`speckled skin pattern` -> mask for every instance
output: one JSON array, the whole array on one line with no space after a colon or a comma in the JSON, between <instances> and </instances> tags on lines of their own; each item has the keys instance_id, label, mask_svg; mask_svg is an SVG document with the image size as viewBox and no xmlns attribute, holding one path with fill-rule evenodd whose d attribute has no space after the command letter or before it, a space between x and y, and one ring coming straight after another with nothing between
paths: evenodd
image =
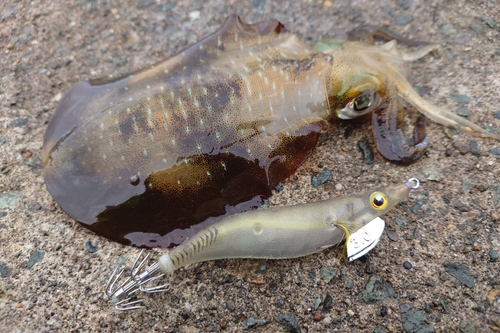
<instances>
[{"instance_id":1,"label":"speckled skin pattern","mask_svg":"<svg viewBox=\"0 0 500 333\"><path fill-rule=\"evenodd\" d=\"M217 33L196 44L172 58L140 71L109 82L93 81L80 83L68 92L60 103L46 131L42 156L48 189L60 205L76 220L102 235L126 243L142 246L166 246L177 243L203 226L208 218L222 216L228 210L233 213L249 208L232 206L249 201L258 203L260 198L270 195L272 188L289 176L312 152L329 115L325 89L326 72L331 66L332 57L318 53L286 31L276 19L251 25L244 24L233 14ZM181 231L193 225L199 224L192 230Z\"/></svg>"}]
</instances>

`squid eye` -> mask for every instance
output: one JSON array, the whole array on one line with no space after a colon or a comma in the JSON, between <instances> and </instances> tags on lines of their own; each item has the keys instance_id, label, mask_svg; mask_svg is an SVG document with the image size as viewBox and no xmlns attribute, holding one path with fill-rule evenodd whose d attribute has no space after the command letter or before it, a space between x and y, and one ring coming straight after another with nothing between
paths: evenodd
<instances>
[{"instance_id":1,"label":"squid eye","mask_svg":"<svg viewBox=\"0 0 500 333\"><path fill-rule=\"evenodd\" d=\"M351 119L356 118L373 111L377 107L379 106L381 101L379 96L376 92L364 91L362 94L349 101L345 106L345 107L337 110L337 117L341 119Z\"/></svg>"},{"instance_id":2,"label":"squid eye","mask_svg":"<svg viewBox=\"0 0 500 333\"><path fill-rule=\"evenodd\" d=\"M375 192L370 195L370 203L373 208L377 210L382 210L387 207L388 201L388 200L385 194L381 192Z\"/></svg>"},{"instance_id":3,"label":"squid eye","mask_svg":"<svg viewBox=\"0 0 500 333\"><path fill-rule=\"evenodd\" d=\"M365 110L370 107L374 99L373 93L368 93L370 94L364 94L359 96L353 100L353 110L357 112L360 112Z\"/></svg>"}]
</instances>

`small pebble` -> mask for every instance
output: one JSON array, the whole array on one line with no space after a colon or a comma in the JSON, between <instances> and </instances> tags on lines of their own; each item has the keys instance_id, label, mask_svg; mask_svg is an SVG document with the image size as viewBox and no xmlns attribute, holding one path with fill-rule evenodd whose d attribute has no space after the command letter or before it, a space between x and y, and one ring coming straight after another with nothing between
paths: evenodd
<instances>
[{"instance_id":1,"label":"small pebble","mask_svg":"<svg viewBox=\"0 0 500 333\"><path fill-rule=\"evenodd\" d=\"M97 66L99 63L99 58L95 57L92 57L90 61L90 65L93 67Z\"/></svg>"},{"instance_id":2,"label":"small pebble","mask_svg":"<svg viewBox=\"0 0 500 333\"><path fill-rule=\"evenodd\" d=\"M253 7L255 8L259 8L263 7L266 3L266 0L253 0L252 3Z\"/></svg>"},{"instance_id":3,"label":"small pebble","mask_svg":"<svg viewBox=\"0 0 500 333\"><path fill-rule=\"evenodd\" d=\"M59 54L63 54L67 52L68 52L68 47L63 47L56 49L56 53Z\"/></svg>"},{"instance_id":4,"label":"small pebble","mask_svg":"<svg viewBox=\"0 0 500 333\"><path fill-rule=\"evenodd\" d=\"M19 93L16 93L13 97L13 99L9 102L10 106L12 106L16 105L19 100ZM11 123L16 120L17 119L15 119L11 121ZM16 127L14 126L10 125L12 126L10 127Z\"/></svg>"},{"instance_id":5,"label":"small pebble","mask_svg":"<svg viewBox=\"0 0 500 333\"><path fill-rule=\"evenodd\" d=\"M449 308L444 298L442 296L439 301L440 306L442 307L443 311L445 314L449 314Z\"/></svg>"},{"instance_id":6,"label":"small pebble","mask_svg":"<svg viewBox=\"0 0 500 333\"><path fill-rule=\"evenodd\" d=\"M443 177L440 171L436 166L432 164L430 164L423 166L421 169L422 173L423 173L427 180L436 181L438 182L442 180L444 178Z\"/></svg>"},{"instance_id":7,"label":"small pebble","mask_svg":"<svg viewBox=\"0 0 500 333\"><path fill-rule=\"evenodd\" d=\"M138 9L143 9L147 7L156 3L156 1L154 0L139 0L137 6Z\"/></svg>"},{"instance_id":8,"label":"small pebble","mask_svg":"<svg viewBox=\"0 0 500 333\"><path fill-rule=\"evenodd\" d=\"M384 317L386 316L388 311L386 306L382 306L380 310L380 314L383 318Z\"/></svg>"},{"instance_id":9,"label":"small pebble","mask_svg":"<svg viewBox=\"0 0 500 333\"><path fill-rule=\"evenodd\" d=\"M446 25L442 25L444 26L441 26L440 30L441 34L442 34L447 37L449 37L451 35L451 31L449 27ZM437 10L436 13L438 13Z\"/></svg>"},{"instance_id":10,"label":"small pebble","mask_svg":"<svg viewBox=\"0 0 500 333\"><path fill-rule=\"evenodd\" d=\"M337 270L330 267L322 267L320 270L320 277L323 282L328 283L333 279L335 278L337 274Z\"/></svg>"},{"instance_id":11,"label":"small pebble","mask_svg":"<svg viewBox=\"0 0 500 333\"><path fill-rule=\"evenodd\" d=\"M267 320L258 318L250 317L244 321L243 326L245 330L248 330L249 328L253 328L264 325L267 323Z\"/></svg>"},{"instance_id":12,"label":"small pebble","mask_svg":"<svg viewBox=\"0 0 500 333\"><path fill-rule=\"evenodd\" d=\"M411 22L412 22L413 18L411 15L398 15L395 21L397 25L401 26L405 26Z\"/></svg>"},{"instance_id":13,"label":"small pebble","mask_svg":"<svg viewBox=\"0 0 500 333\"><path fill-rule=\"evenodd\" d=\"M500 207L500 183L496 183L491 186L491 189L493 193L493 203L496 208L499 207Z\"/></svg>"},{"instance_id":14,"label":"small pebble","mask_svg":"<svg viewBox=\"0 0 500 333\"><path fill-rule=\"evenodd\" d=\"M332 174L330 170L326 169L324 169L324 170L311 176L311 185L316 188L325 183L331 178Z\"/></svg>"},{"instance_id":15,"label":"small pebble","mask_svg":"<svg viewBox=\"0 0 500 333\"><path fill-rule=\"evenodd\" d=\"M470 27L475 33L479 34L483 34L484 30L483 26L482 26L478 24L471 24Z\"/></svg>"},{"instance_id":16,"label":"small pebble","mask_svg":"<svg viewBox=\"0 0 500 333\"><path fill-rule=\"evenodd\" d=\"M462 188L465 193L469 192L473 186L473 184L471 180L467 178L462 181Z\"/></svg>"},{"instance_id":17,"label":"small pebble","mask_svg":"<svg viewBox=\"0 0 500 333\"><path fill-rule=\"evenodd\" d=\"M406 220L402 217L396 217L395 220L396 225L401 228L406 226Z\"/></svg>"},{"instance_id":18,"label":"small pebble","mask_svg":"<svg viewBox=\"0 0 500 333\"><path fill-rule=\"evenodd\" d=\"M386 331L382 328L378 326L377 326L373 329L373 333L385 333Z\"/></svg>"},{"instance_id":19,"label":"small pebble","mask_svg":"<svg viewBox=\"0 0 500 333\"><path fill-rule=\"evenodd\" d=\"M470 97L464 94L451 94L449 97L453 100L459 103L466 104L470 103Z\"/></svg>"},{"instance_id":20,"label":"small pebble","mask_svg":"<svg viewBox=\"0 0 500 333\"><path fill-rule=\"evenodd\" d=\"M498 111L493 112L493 117L497 119L500 119L500 110Z\"/></svg>"},{"instance_id":21,"label":"small pebble","mask_svg":"<svg viewBox=\"0 0 500 333\"><path fill-rule=\"evenodd\" d=\"M7 277L11 276L12 271L13 270L4 263L0 262L0 276L3 278L9 278Z\"/></svg>"},{"instance_id":22,"label":"small pebble","mask_svg":"<svg viewBox=\"0 0 500 333\"><path fill-rule=\"evenodd\" d=\"M427 201L425 198L420 198L422 199L417 199L413 205L412 205L410 209L412 213L416 214L420 209Z\"/></svg>"},{"instance_id":23,"label":"small pebble","mask_svg":"<svg viewBox=\"0 0 500 333\"><path fill-rule=\"evenodd\" d=\"M485 311L484 307L483 307L479 305L477 306L475 306L471 308L474 311L481 313L485 313Z\"/></svg>"},{"instance_id":24,"label":"small pebble","mask_svg":"<svg viewBox=\"0 0 500 333\"><path fill-rule=\"evenodd\" d=\"M0 218L7 216L7 212L0 211Z\"/></svg>"},{"instance_id":25,"label":"small pebble","mask_svg":"<svg viewBox=\"0 0 500 333\"><path fill-rule=\"evenodd\" d=\"M372 164L374 160L374 153L372 147L372 146L369 142L368 138L364 135L357 143L357 147L361 152L363 156L363 163L366 164Z\"/></svg>"},{"instance_id":26,"label":"small pebble","mask_svg":"<svg viewBox=\"0 0 500 333\"><path fill-rule=\"evenodd\" d=\"M236 309L235 305L233 301L230 301L226 302L226 309L232 312L236 310Z\"/></svg>"},{"instance_id":27,"label":"small pebble","mask_svg":"<svg viewBox=\"0 0 500 333\"><path fill-rule=\"evenodd\" d=\"M44 257L45 253L46 252L39 250L38 250L31 252L31 253L27 263L27 268L31 268L37 263L42 261Z\"/></svg>"},{"instance_id":28,"label":"small pebble","mask_svg":"<svg viewBox=\"0 0 500 333\"><path fill-rule=\"evenodd\" d=\"M368 262L365 266L364 272L367 274L372 274L374 272L373 267L373 265L369 263Z\"/></svg>"},{"instance_id":29,"label":"small pebble","mask_svg":"<svg viewBox=\"0 0 500 333\"><path fill-rule=\"evenodd\" d=\"M321 312L319 311L315 311L313 316L313 320L316 321L318 321L322 320L323 316Z\"/></svg>"},{"instance_id":30,"label":"small pebble","mask_svg":"<svg viewBox=\"0 0 500 333\"><path fill-rule=\"evenodd\" d=\"M91 241L87 241L85 245L86 249L89 253L93 253L97 252L99 248L98 246L94 246Z\"/></svg>"},{"instance_id":31,"label":"small pebble","mask_svg":"<svg viewBox=\"0 0 500 333\"><path fill-rule=\"evenodd\" d=\"M191 21L192 20L196 20L200 18L201 16L201 12L197 10L190 12L188 15Z\"/></svg>"},{"instance_id":32,"label":"small pebble","mask_svg":"<svg viewBox=\"0 0 500 333\"><path fill-rule=\"evenodd\" d=\"M348 313L349 316L354 316L355 314L353 310L352 309L348 309L347 313Z\"/></svg>"},{"instance_id":33,"label":"small pebble","mask_svg":"<svg viewBox=\"0 0 500 333\"><path fill-rule=\"evenodd\" d=\"M321 298L316 298L315 302L314 303L314 310L317 310L322 303L322 302Z\"/></svg>"},{"instance_id":34,"label":"small pebble","mask_svg":"<svg viewBox=\"0 0 500 333\"><path fill-rule=\"evenodd\" d=\"M491 149L490 148L489 153L490 153L495 156L499 156L500 158L500 149L496 147L495 147Z\"/></svg>"},{"instance_id":35,"label":"small pebble","mask_svg":"<svg viewBox=\"0 0 500 333\"><path fill-rule=\"evenodd\" d=\"M28 166L32 167L34 169L42 169L43 167L42 161L40 157L39 156L35 156L35 157L31 159L28 163Z\"/></svg>"},{"instance_id":36,"label":"small pebble","mask_svg":"<svg viewBox=\"0 0 500 333\"><path fill-rule=\"evenodd\" d=\"M333 307L333 300L332 296L328 293L327 292L323 301L323 306L322 310L323 312L327 312L331 310Z\"/></svg>"},{"instance_id":37,"label":"small pebble","mask_svg":"<svg viewBox=\"0 0 500 333\"><path fill-rule=\"evenodd\" d=\"M449 138L453 138L457 137L460 133L459 129L456 127L444 127L443 129L445 133Z\"/></svg>"},{"instance_id":38,"label":"small pebble","mask_svg":"<svg viewBox=\"0 0 500 333\"><path fill-rule=\"evenodd\" d=\"M406 332L410 332L415 333L420 332L425 333L435 332L434 328L430 324L424 313L418 310L411 308L408 304L400 305L401 319L404 328Z\"/></svg>"},{"instance_id":39,"label":"small pebble","mask_svg":"<svg viewBox=\"0 0 500 333\"><path fill-rule=\"evenodd\" d=\"M408 270L412 268L412 264L410 262L406 261L403 263L403 267Z\"/></svg>"},{"instance_id":40,"label":"small pebble","mask_svg":"<svg viewBox=\"0 0 500 333\"><path fill-rule=\"evenodd\" d=\"M466 204L458 200L453 202L453 207L459 211L462 212L467 212L471 209Z\"/></svg>"},{"instance_id":41,"label":"small pebble","mask_svg":"<svg viewBox=\"0 0 500 333\"><path fill-rule=\"evenodd\" d=\"M474 279L471 275L469 270L467 266L465 265L453 262L445 261L444 264L445 271L449 274L454 277L460 282L464 285L470 288L473 288L475 284Z\"/></svg>"},{"instance_id":42,"label":"small pebble","mask_svg":"<svg viewBox=\"0 0 500 333\"><path fill-rule=\"evenodd\" d=\"M473 321L467 320L465 320L460 323L459 328L460 332L465 333L475 333L476 331L476 329Z\"/></svg>"},{"instance_id":43,"label":"small pebble","mask_svg":"<svg viewBox=\"0 0 500 333\"><path fill-rule=\"evenodd\" d=\"M0 146L1 146L6 142L6 138L2 136L0 136Z\"/></svg>"},{"instance_id":44,"label":"small pebble","mask_svg":"<svg viewBox=\"0 0 500 333\"><path fill-rule=\"evenodd\" d=\"M434 15L432 17L432 22L437 23L435 22L439 21L439 11L436 10L434 13Z\"/></svg>"},{"instance_id":45,"label":"small pebble","mask_svg":"<svg viewBox=\"0 0 500 333\"><path fill-rule=\"evenodd\" d=\"M394 242L398 242L399 240L399 236L397 232L398 231L393 230L389 230L388 229L387 234L390 240Z\"/></svg>"},{"instance_id":46,"label":"small pebble","mask_svg":"<svg viewBox=\"0 0 500 333\"><path fill-rule=\"evenodd\" d=\"M298 319L297 314L289 312L291 313L287 313L281 314L276 316L275 319L279 324L285 327L288 332L293 333L299 333L301 332L300 328L298 324Z\"/></svg>"},{"instance_id":47,"label":"small pebble","mask_svg":"<svg viewBox=\"0 0 500 333\"><path fill-rule=\"evenodd\" d=\"M419 95L422 96L426 94L427 92L426 88L422 86L418 85L414 86L414 87Z\"/></svg>"},{"instance_id":48,"label":"small pebble","mask_svg":"<svg viewBox=\"0 0 500 333\"><path fill-rule=\"evenodd\" d=\"M43 68L40 72L48 77L50 77L52 73L47 69Z\"/></svg>"},{"instance_id":49,"label":"small pebble","mask_svg":"<svg viewBox=\"0 0 500 333\"><path fill-rule=\"evenodd\" d=\"M469 143L469 149L471 153L472 154L479 157L480 155L481 157L481 151L479 149L478 144L476 140L470 140Z\"/></svg>"},{"instance_id":50,"label":"small pebble","mask_svg":"<svg viewBox=\"0 0 500 333\"><path fill-rule=\"evenodd\" d=\"M481 192L484 192L489 189L489 185L486 183L479 183L474 186L474 188Z\"/></svg>"},{"instance_id":51,"label":"small pebble","mask_svg":"<svg viewBox=\"0 0 500 333\"><path fill-rule=\"evenodd\" d=\"M361 170L358 168L353 168L351 171L351 177L356 178L360 177L361 175Z\"/></svg>"},{"instance_id":52,"label":"small pebble","mask_svg":"<svg viewBox=\"0 0 500 333\"><path fill-rule=\"evenodd\" d=\"M484 17L480 17L479 19L487 26L490 28L494 29L498 29L498 24L494 21L488 18ZM491 7L489 6L489 8L494 8L496 6L493 4L497 2L497 0L490 0L488 5L492 5Z\"/></svg>"},{"instance_id":53,"label":"small pebble","mask_svg":"<svg viewBox=\"0 0 500 333\"><path fill-rule=\"evenodd\" d=\"M48 111L48 108L44 107L46 106L42 106L38 108L36 112L36 117L37 117L44 113Z\"/></svg>"},{"instance_id":54,"label":"small pebble","mask_svg":"<svg viewBox=\"0 0 500 333\"><path fill-rule=\"evenodd\" d=\"M255 272L255 273L260 274L265 274L267 271L267 266L265 264L261 264L263 265L260 265L256 271Z\"/></svg>"},{"instance_id":55,"label":"small pebble","mask_svg":"<svg viewBox=\"0 0 500 333\"><path fill-rule=\"evenodd\" d=\"M10 127L20 127L26 125L28 122L29 121L28 118L17 118L12 120L11 120L9 124Z\"/></svg>"},{"instance_id":56,"label":"small pebble","mask_svg":"<svg viewBox=\"0 0 500 333\"><path fill-rule=\"evenodd\" d=\"M358 300L363 303L368 304L379 304L383 302L387 297L394 298L398 298L398 295L389 283L387 282L381 277L375 274L369 276L370 277L364 289L358 296Z\"/></svg>"},{"instance_id":57,"label":"small pebble","mask_svg":"<svg viewBox=\"0 0 500 333\"><path fill-rule=\"evenodd\" d=\"M115 57L112 57L112 62L113 62L115 66L119 67L125 65L127 62L127 58L124 56L119 56Z\"/></svg>"},{"instance_id":58,"label":"small pebble","mask_svg":"<svg viewBox=\"0 0 500 333\"><path fill-rule=\"evenodd\" d=\"M469 43L472 39L472 34L460 33L459 32L456 36L455 40L457 44L462 45Z\"/></svg>"},{"instance_id":59,"label":"small pebble","mask_svg":"<svg viewBox=\"0 0 500 333\"><path fill-rule=\"evenodd\" d=\"M398 4L405 10L407 10L411 7L412 1L413 0L398 0Z\"/></svg>"},{"instance_id":60,"label":"small pebble","mask_svg":"<svg viewBox=\"0 0 500 333\"><path fill-rule=\"evenodd\" d=\"M469 117L470 115L470 113L468 109L463 107L461 107L456 109L456 113L460 116L465 117Z\"/></svg>"},{"instance_id":61,"label":"small pebble","mask_svg":"<svg viewBox=\"0 0 500 333\"><path fill-rule=\"evenodd\" d=\"M495 250L491 249L488 253L488 255L491 261L493 262L497 261L499 257L499 253Z\"/></svg>"},{"instance_id":62,"label":"small pebble","mask_svg":"<svg viewBox=\"0 0 500 333\"><path fill-rule=\"evenodd\" d=\"M469 146L466 142L459 140L454 142L453 141L453 146L463 155L467 154L470 150L470 144Z\"/></svg>"},{"instance_id":63,"label":"small pebble","mask_svg":"<svg viewBox=\"0 0 500 333\"><path fill-rule=\"evenodd\" d=\"M127 259L128 258L124 255L120 255L122 256L117 257L115 261L115 264L118 266L123 266L125 263Z\"/></svg>"},{"instance_id":64,"label":"small pebble","mask_svg":"<svg viewBox=\"0 0 500 333\"><path fill-rule=\"evenodd\" d=\"M0 193L0 209L4 209L14 205L21 199L21 192L19 191L12 191L8 192Z\"/></svg>"}]
</instances>

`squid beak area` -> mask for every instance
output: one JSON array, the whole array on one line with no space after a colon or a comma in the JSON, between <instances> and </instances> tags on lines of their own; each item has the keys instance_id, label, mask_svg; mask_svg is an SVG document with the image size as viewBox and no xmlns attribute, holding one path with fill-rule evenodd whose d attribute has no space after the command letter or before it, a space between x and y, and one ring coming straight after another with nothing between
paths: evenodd
<instances>
[{"instance_id":1,"label":"squid beak area","mask_svg":"<svg viewBox=\"0 0 500 333\"><path fill-rule=\"evenodd\" d=\"M394 163L408 165L418 160L422 155L428 143L428 139L425 116L419 114L413 128L413 137L407 141L404 135L404 110L396 95L383 102L372 114L372 121L373 131L377 149L384 158Z\"/></svg>"}]
</instances>

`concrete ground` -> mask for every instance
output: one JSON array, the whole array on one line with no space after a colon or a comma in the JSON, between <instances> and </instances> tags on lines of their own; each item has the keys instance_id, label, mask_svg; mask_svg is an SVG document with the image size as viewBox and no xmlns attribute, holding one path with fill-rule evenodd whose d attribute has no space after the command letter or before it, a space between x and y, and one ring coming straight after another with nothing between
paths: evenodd
<instances>
[{"instance_id":1,"label":"concrete ground","mask_svg":"<svg viewBox=\"0 0 500 333\"><path fill-rule=\"evenodd\" d=\"M426 156L408 168L391 164L376 153L373 164L364 164L356 143L365 136L373 144L370 123L335 122L321 141L312 157L270 199L271 205L285 205L315 201L413 177L422 179L422 186L384 217L389 225L379 245L362 261L339 263L340 247L299 259L275 261L225 260L192 265L168 278L172 288L167 293L145 297L147 309L121 313L113 309L104 294L104 287L117 261L126 258L129 266L139 250L109 241L74 223L54 201L44 186L40 161L43 133L57 103L65 91L81 80L121 75L165 59L216 30L230 13L238 13L246 23L275 17L309 44L365 24L385 26L412 39L435 42L443 47L443 58L428 56L411 65L412 81L427 100L453 112L469 113L469 119L480 125L500 132L500 3L496 0L429 0L277 1L255 0L246 2L217 0L172 2L151 0L69 1L43 1L9 0L0 2L0 246L0 332L240 332L245 328L258 332L500 332L500 272L498 256L500 249L500 143L463 134L451 139L438 124L430 124L431 142ZM326 169L333 174L324 185L313 188L310 176ZM375 304L364 303L361 296L385 295L389 297ZM453 93L468 96L471 102L458 102L450 97ZM366 287L368 282L376 282L374 291ZM288 319L292 322L288 327L281 324ZM153 256L159 256L161 250L153 250ZM345 130L354 132L344 139Z\"/></svg>"}]
</instances>

